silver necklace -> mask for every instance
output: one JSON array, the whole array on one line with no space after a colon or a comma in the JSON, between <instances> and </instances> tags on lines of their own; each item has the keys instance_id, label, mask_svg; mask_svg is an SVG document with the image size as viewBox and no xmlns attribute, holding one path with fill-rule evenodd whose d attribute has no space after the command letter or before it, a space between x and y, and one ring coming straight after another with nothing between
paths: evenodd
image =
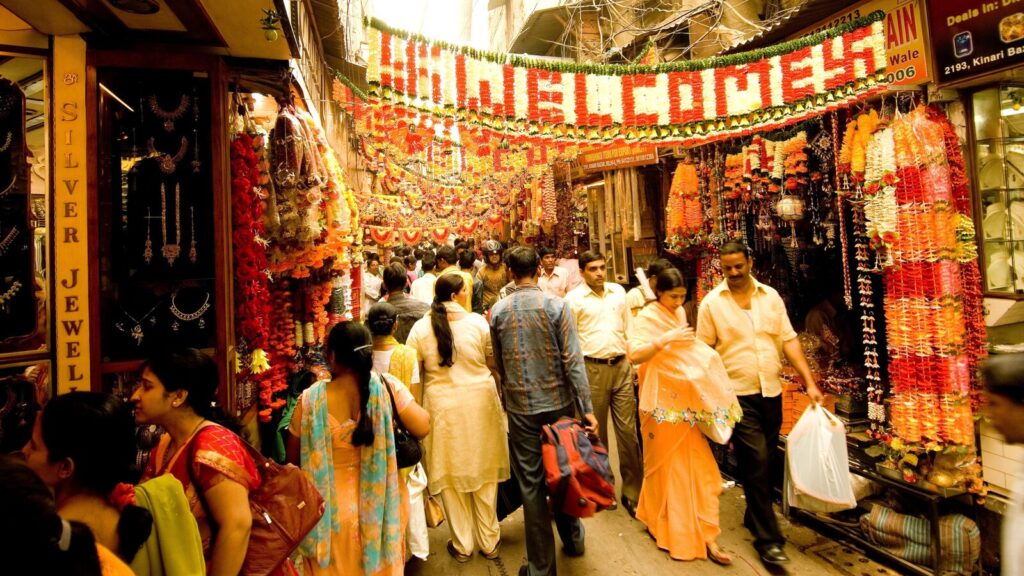
<instances>
[{"instance_id":1,"label":"silver necklace","mask_svg":"<svg viewBox=\"0 0 1024 576\"><path fill-rule=\"evenodd\" d=\"M181 118L188 108L190 100L188 94L182 94L179 105L175 110L167 111L160 108L156 95L152 94L148 99L150 110L159 118L164 121L163 128L168 132L173 132L175 128L175 121Z\"/></svg>"},{"instance_id":2,"label":"silver necklace","mask_svg":"<svg viewBox=\"0 0 1024 576\"><path fill-rule=\"evenodd\" d=\"M133 316L123 307L119 306L122 313L134 323L130 331L126 330L123 322L114 323L116 328L123 333L128 333L136 342L136 346L141 346L143 341L144 335L142 328L142 324L148 317L150 325L156 325L156 318L151 316L162 303L158 302L144 315L138 319Z\"/></svg>"},{"instance_id":3,"label":"silver necklace","mask_svg":"<svg viewBox=\"0 0 1024 576\"><path fill-rule=\"evenodd\" d=\"M7 151L11 144L13 140L13 131L8 131L3 144L0 147L0 153Z\"/></svg>"},{"instance_id":4,"label":"silver necklace","mask_svg":"<svg viewBox=\"0 0 1024 576\"><path fill-rule=\"evenodd\" d=\"M0 242L0 256L3 256L7 251L14 243L20 231L16 226L13 226Z\"/></svg>"},{"instance_id":5,"label":"silver necklace","mask_svg":"<svg viewBox=\"0 0 1024 576\"><path fill-rule=\"evenodd\" d=\"M184 135L181 139L181 144L178 152L173 156L156 149L154 143L154 137L149 137L147 144L148 150L151 155L158 157L158 164L162 173L169 175L174 174L177 168L177 164L185 157L188 149L188 140Z\"/></svg>"},{"instance_id":6,"label":"silver necklace","mask_svg":"<svg viewBox=\"0 0 1024 576\"><path fill-rule=\"evenodd\" d=\"M0 198L2 198L12 191L17 181L17 175L13 175L11 182L0 192Z\"/></svg>"},{"instance_id":7,"label":"silver necklace","mask_svg":"<svg viewBox=\"0 0 1024 576\"><path fill-rule=\"evenodd\" d=\"M205 321L202 317L209 308L210 293L207 292L204 302L197 310L191 313L183 313L176 305L176 294L172 295L170 310L176 319L171 325L172 330L178 331L180 327L178 320L185 322L189 322L199 320L198 325L200 329L205 329Z\"/></svg>"}]
</instances>

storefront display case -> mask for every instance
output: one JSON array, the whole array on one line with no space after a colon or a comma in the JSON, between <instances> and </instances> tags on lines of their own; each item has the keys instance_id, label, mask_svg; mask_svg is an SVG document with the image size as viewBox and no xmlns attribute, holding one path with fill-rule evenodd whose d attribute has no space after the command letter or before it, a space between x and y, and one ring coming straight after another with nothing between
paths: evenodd
<instances>
[{"instance_id":1,"label":"storefront display case","mask_svg":"<svg viewBox=\"0 0 1024 576\"><path fill-rule=\"evenodd\" d=\"M971 94L972 114L972 131L975 149L974 182L976 193L977 232L980 239L979 262L983 275L983 288L988 296L1024 298L1024 85L999 85L984 88Z\"/></svg>"},{"instance_id":2,"label":"storefront display case","mask_svg":"<svg viewBox=\"0 0 1024 576\"><path fill-rule=\"evenodd\" d=\"M137 54L90 52L90 92L94 98L96 146L94 180L95 231L89 236L100 258L90 263L92 332L94 388L117 392L145 358L165 347L198 347L215 356L224 367L222 394L230 398L226 357L231 323L225 320L229 308L230 251L226 231L226 131L219 59L181 54L162 59L157 67Z\"/></svg>"},{"instance_id":3,"label":"storefront display case","mask_svg":"<svg viewBox=\"0 0 1024 576\"><path fill-rule=\"evenodd\" d=\"M48 286L48 210L50 194L49 159L49 132L48 61L43 55L0 52L0 363L48 357L50 346Z\"/></svg>"}]
</instances>

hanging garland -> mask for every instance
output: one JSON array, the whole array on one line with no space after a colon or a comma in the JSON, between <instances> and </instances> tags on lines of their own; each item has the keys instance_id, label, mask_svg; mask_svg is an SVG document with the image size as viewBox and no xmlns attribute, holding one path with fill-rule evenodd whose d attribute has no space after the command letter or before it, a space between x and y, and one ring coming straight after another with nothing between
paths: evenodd
<instances>
[{"instance_id":1,"label":"hanging garland","mask_svg":"<svg viewBox=\"0 0 1024 576\"><path fill-rule=\"evenodd\" d=\"M230 154L232 181L232 212L234 256L235 313L239 342L236 352L236 372L244 390L252 386L262 389L268 381L266 375L270 367L268 353L271 314L268 287L267 257L264 238L263 200L266 196L262 187L258 149L262 150L266 134L257 134L255 141L249 134L239 133L231 143Z\"/></svg>"},{"instance_id":2,"label":"hanging garland","mask_svg":"<svg viewBox=\"0 0 1024 576\"><path fill-rule=\"evenodd\" d=\"M653 66L566 64L454 46L395 29L375 19L366 20L369 53L367 68L371 107L388 104L487 131L537 141L654 141L667 144L701 143L787 125L838 107L883 89L885 61L884 13L877 11L867 16L819 33L765 49L710 59L666 63Z\"/></svg>"},{"instance_id":3,"label":"hanging garland","mask_svg":"<svg viewBox=\"0 0 1024 576\"><path fill-rule=\"evenodd\" d=\"M708 244L708 237L703 228L703 210L700 197L700 185L696 165L688 161L683 161L678 164L674 173L666 209L666 249L679 255L693 248L705 248Z\"/></svg>"}]
</instances>

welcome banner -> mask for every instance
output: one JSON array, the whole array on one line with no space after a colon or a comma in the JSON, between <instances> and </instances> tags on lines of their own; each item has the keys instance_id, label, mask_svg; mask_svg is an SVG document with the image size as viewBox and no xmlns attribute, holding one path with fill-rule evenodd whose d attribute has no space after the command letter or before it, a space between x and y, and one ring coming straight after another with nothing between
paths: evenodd
<instances>
[{"instance_id":1,"label":"welcome banner","mask_svg":"<svg viewBox=\"0 0 1024 576\"><path fill-rule=\"evenodd\" d=\"M707 59L653 65L596 65L553 62L456 46L391 28L374 18L367 21L369 52L367 71L371 103L451 120L500 134L558 141L649 141L667 144L682 144L725 138L786 125L840 107L885 88L883 80L886 62L882 15L880 11L841 26L761 50Z\"/></svg>"}]
</instances>

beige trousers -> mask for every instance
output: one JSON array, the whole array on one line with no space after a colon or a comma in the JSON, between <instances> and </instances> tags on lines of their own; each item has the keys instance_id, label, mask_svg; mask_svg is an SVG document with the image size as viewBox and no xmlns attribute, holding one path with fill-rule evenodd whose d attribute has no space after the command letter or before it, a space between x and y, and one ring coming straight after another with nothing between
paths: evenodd
<instances>
[{"instance_id":1,"label":"beige trousers","mask_svg":"<svg viewBox=\"0 0 1024 576\"><path fill-rule=\"evenodd\" d=\"M497 483L486 483L476 492L461 493L450 489L441 490L440 495L454 546L459 553L469 555L477 549L489 554L498 545L500 538L500 529L496 513Z\"/></svg>"},{"instance_id":2,"label":"beige trousers","mask_svg":"<svg viewBox=\"0 0 1024 576\"><path fill-rule=\"evenodd\" d=\"M635 505L638 501L643 478L643 470L638 441L636 416L637 408L633 387L632 367L625 358L613 366L587 362L586 367L591 391L594 414L598 421L600 441L608 448L609 429L614 429L615 433L621 483L621 494ZM609 411L611 415L611 425L608 424Z\"/></svg>"}]
</instances>

